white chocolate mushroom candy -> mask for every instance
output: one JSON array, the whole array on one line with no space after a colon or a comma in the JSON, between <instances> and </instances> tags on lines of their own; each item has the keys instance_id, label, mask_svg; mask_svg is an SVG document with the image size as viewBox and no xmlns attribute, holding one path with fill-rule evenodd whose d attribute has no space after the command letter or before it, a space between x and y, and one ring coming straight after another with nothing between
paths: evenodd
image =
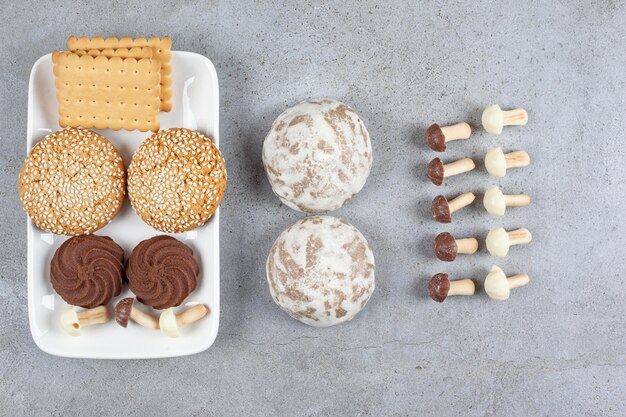
<instances>
[{"instance_id":1,"label":"white chocolate mushroom candy","mask_svg":"<svg viewBox=\"0 0 626 417\"><path fill-rule=\"evenodd\" d=\"M490 214L498 216L504 216L507 207L521 207L529 205L531 200L530 196L523 194L509 194L505 195L497 186L492 186L485 191L483 202L485 208Z\"/></svg>"},{"instance_id":2,"label":"white chocolate mushroom candy","mask_svg":"<svg viewBox=\"0 0 626 417\"><path fill-rule=\"evenodd\" d=\"M347 201L354 197L363 187L370 172L372 163L372 150L369 135L361 119L356 112L343 103L332 99L317 99L303 102L283 112L274 122L270 131L265 139L263 147L263 159L264 167L273 190L283 203L296 210L307 213L321 213L339 208Z\"/></svg>"},{"instance_id":3,"label":"white chocolate mushroom candy","mask_svg":"<svg viewBox=\"0 0 626 417\"><path fill-rule=\"evenodd\" d=\"M308 325L323 327L337 324L350 320L364 308L376 286L374 277L375 263L372 251L363 235L354 226L343 220L328 216L314 216L304 218L285 229L274 243L267 260L266 271L271 295L280 308L292 317Z\"/></svg>"},{"instance_id":4,"label":"white chocolate mushroom candy","mask_svg":"<svg viewBox=\"0 0 626 417\"><path fill-rule=\"evenodd\" d=\"M528 121L528 117L527 112L523 109L519 108L507 111L502 111L499 105L495 104L485 108L482 114L482 124L484 128L488 133L499 134L502 132L503 126L518 125L525 125Z\"/></svg>"},{"instance_id":5,"label":"white chocolate mushroom candy","mask_svg":"<svg viewBox=\"0 0 626 417\"><path fill-rule=\"evenodd\" d=\"M501 148L497 147L487 152L485 156L485 166L490 175L498 177L504 177L508 168L515 168L528 166L530 163L530 156L524 151L516 151L504 154Z\"/></svg>"},{"instance_id":6,"label":"white chocolate mushroom candy","mask_svg":"<svg viewBox=\"0 0 626 417\"><path fill-rule=\"evenodd\" d=\"M504 177L506 173L506 160L503 152L501 148L497 147L487 152L485 156L485 166L490 175L498 177Z\"/></svg>"},{"instance_id":7,"label":"white chocolate mushroom candy","mask_svg":"<svg viewBox=\"0 0 626 417\"><path fill-rule=\"evenodd\" d=\"M485 209L491 214L501 216L505 215L506 205L504 195L500 189L496 186L492 186L486 190L484 195L483 202Z\"/></svg>"},{"instance_id":8,"label":"white chocolate mushroom candy","mask_svg":"<svg viewBox=\"0 0 626 417\"><path fill-rule=\"evenodd\" d=\"M532 239L532 236L529 230L522 228L513 231L507 232L501 227L490 230L486 238L486 246L490 254L497 257L505 257L508 253L510 246L529 243Z\"/></svg>"},{"instance_id":9,"label":"white chocolate mushroom candy","mask_svg":"<svg viewBox=\"0 0 626 417\"><path fill-rule=\"evenodd\" d=\"M485 279L484 286L485 291L490 298L499 301L503 301L508 299L510 295L510 290L516 288L523 286L529 283L529 277L525 274L519 274L509 277L506 276L502 270L494 264L490 272Z\"/></svg>"}]
</instances>

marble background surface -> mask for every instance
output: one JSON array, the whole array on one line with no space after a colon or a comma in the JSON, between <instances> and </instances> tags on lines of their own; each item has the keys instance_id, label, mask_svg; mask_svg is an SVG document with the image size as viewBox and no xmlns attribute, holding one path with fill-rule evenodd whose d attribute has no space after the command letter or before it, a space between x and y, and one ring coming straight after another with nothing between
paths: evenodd
<instances>
[{"instance_id":1,"label":"marble background surface","mask_svg":"<svg viewBox=\"0 0 626 417\"><path fill-rule=\"evenodd\" d=\"M626 299L625 152L626 8L624 1L380 2L373 1L317 2L312 6L289 1L194 2L158 1L143 3L42 1L3 2L0 53L0 224L0 301L4 318L0 324L0 414L13 416L120 415L211 415L358 416L407 415L512 416L626 416ZM221 84L221 145L229 167L229 187L221 211L221 328L214 346L201 354L177 359L122 361L61 359L39 351L28 332L25 222L17 192L17 176L25 154L26 112L29 69L38 57L64 45L70 35L171 35L175 49L203 53L215 63ZM350 220L371 241L377 261L377 289L366 309L349 324L327 329L309 328L289 318L272 303L264 275L264 261L279 232L301 216L274 198L261 165L261 145L275 116L301 99L333 96L356 108L371 133L375 163L366 186L353 202L332 214ZM453 277L475 277L480 284L494 260L484 252L446 265L432 257L431 239L442 230L483 238L490 227L528 227L535 236L531 245L516 248L499 264L508 272L528 272L532 282L503 303L491 302L480 290L476 297L433 303L425 294L426 284L432 273L448 271ZM424 167L434 155L422 142L427 125L467 120L478 125L482 108L494 102L528 109L530 121L526 127L508 129L500 137L477 132L469 142L454 144L444 158L474 157L480 168L437 189L426 180ZM510 210L502 220L489 217L478 203L457 216L453 225L439 225L429 217L432 196L482 190L492 184L533 195L530 208ZM494 182L480 162L486 150L498 144L506 150L527 149L533 165Z\"/></svg>"}]
</instances>

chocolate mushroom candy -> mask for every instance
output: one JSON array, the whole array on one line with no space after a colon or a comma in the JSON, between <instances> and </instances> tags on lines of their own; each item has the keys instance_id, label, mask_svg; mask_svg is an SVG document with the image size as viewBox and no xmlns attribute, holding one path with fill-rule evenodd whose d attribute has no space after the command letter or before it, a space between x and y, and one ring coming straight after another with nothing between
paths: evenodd
<instances>
[{"instance_id":1,"label":"chocolate mushroom candy","mask_svg":"<svg viewBox=\"0 0 626 417\"><path fill-rule=\"evenodd\" d=\"M436 196L432 201L431 210L433 217L438 221L442 223L450 223L452 219L451 214L467 206L475 200L475 195L469 191L456 197L452 200L448 201L445 196L441 195Z\"/></svg>"},{"instance_id":2,"label":"chocolate mushroom candy","mask_svg":"<svg viewBox=\"0 0 626 417\"><path fill-rule=\"evenodd\" d=\"M506 195L496 186L492 186L485 191L483 199L483 203L485 208L490 214L498 216L503 216L507 206L512 207L520 207L529 205L531 200L529 195L521 194L514 194Z\"/></svg>"},{"instance_id":3,"label":"chocolate mushroom candy","mask_svg":"<svg viewBox=\"0 0 626 417\"><path fill-rule=\"evenodd\" d=\"M530 165L530 156L524 151L517 151L504 154L501 148L497 147L489 151L485 156L485 166L490 175L498 177L504 177L508 168L524 167Z\"/></svg>"},{"instance_id":4,"label":"chocolate mushroom candy","mask_svg":"<svg viewBox=\"0 0 626 417\"><path fill-rule=\"evenodd\" d=\"M119 301L115 307L115 318L117 323L121 326L125 328L128 326L129 319L149 329L159 329L159 323L157 318L151 315L145 313L134 307L135 298L125 298Z\"/></svg>"},{"instance_id":5,"label":"chocolate mushroom candy","mask_svg":"<svg viewBox=\"0 0 626 417\"><path fill-rule=\"evenodd\" d=\"M504 228L501 227L490 230L486 239L486 245L489 252L492 256L501 257L505 257L508 253L510 246L529 243L532 239L532 236L529 230L522 228L512 231L506 232Z\"/></svg>"},{"instance_id":6,"label":"chocolate mushroom candy","mask_svg":"<svg viewBox=\"0 0 626 417\"><path fill-rule=\"evenodd\" d=\"M484 288L489 297L495 300L502 301L507 300L510 295L510 289L521 287L529 283L529 276L526 274L518 274L507 278L502 269L494 265L484 281Z\"/></svg>"},{"instance_id":7,"label":"chocolate mushroom candy","mask_svg":"<svg viewBox=\"0 0 626 417\"><path fill-rule=\"evenodd\" d=\"M499 105L495 104L485 108L482 114L482 124L484 128L488 133L499 134L502 132L503 126L516 125L526 125L528 121L528 116L526 111L522 108L506 111L502 111Z\"/></svg>"},{"instance_id":8,"label":"chocolate mushroom candy","mask_svg":"<svg viewBox=\"0 0 626 417\"><path fill-rule=\"evenodd\" d=\"M452 281L450 281L447 274L443 273L438 273L433 276L429 282L428 287L429 295L433 300L442 303L448 296L459 295L473 295L475 291L475 287L474 283L471 279L467 279Z\"/></svg>"},{"instance_id":9,"label":"chocolate mushroom candy","mask_svg":"<svg viewBox=\"0 0 626 417\"><path fill-rule=\"evenodd\" d=\"M188 309L177 315L174 313L172 308L168 308L161 313L159 320L159 326L161 330L166 336L174 338L180 336L179 328L203 318L209 311L208 307L203 304L198 304Z\"/></svg>"},{"instance_id":10,"label":"chocolate mushroom candy","mask_svg":"<svg viewBox=\"0 0 626 417\"><path fill-rule=\"evenodd\" d=\"M77 313L73 306L67 306L61 316L61 323L63 327L67 332L69 334L73 336L79 336L83 327L104 323L110 320L110 316L106 306L100 306Z\"/></svg>"},{"instance_id":11,"label":"chocolate mushroom candy","mask_svg":"<svg viewBox=\"0 0 626 417\"><path fill-rule=\"evenodd\" d=\"M456 258L457 254L474 254L478 248L478 241L474 238L455 239L451 233L443 232L436 237L434 243L434 252L437 258L443 261L451 262Z\"/></svg>"},{"instance_id":12,"label":"chocolate mushroom candy","mask_svg":"<svg viewBox=\"0 0 626 417\"><path fill-rule=\"evenodd\" d=\"M428 178L436 185L442 185L444 178L471 171L476 167L472 159L466 158L446 164L444 164L440 158L435 158L428 164Z\"/></svg>"},{"instance_id":13,"label":"chocolate mushroom candy","mask_svg":"<svg viewBox=\"0 0 626 417\"><path fill-rule=\"evenodd\" d=\"M433 151L442 152L447 149L447 142L460 139L468 139L471 134L471 128L468 123L462 122L450 126L440 127L440 125L436 123L429 127L426 132L426 140L429 146Z\"/></svg>"}]
</instances>

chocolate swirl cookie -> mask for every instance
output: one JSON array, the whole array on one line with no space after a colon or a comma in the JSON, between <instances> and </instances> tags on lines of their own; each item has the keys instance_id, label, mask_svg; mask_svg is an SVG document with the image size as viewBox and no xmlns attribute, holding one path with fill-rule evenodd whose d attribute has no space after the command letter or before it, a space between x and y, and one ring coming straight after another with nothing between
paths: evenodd
<instances>
[{"instance_id":1,"label":"chocolate swirl cookie","mask_svg":"<svg viewBox=\"0 0 626 417\"><path fill-rule=\"evenodd\" d=\"M126 273L130 290L136 295L139 301L156 309L164 309L180 305L183 301L196 287L199 268L192 251L189 247L176 239L168 236L161 235L143 241L134 248L128 261Z\"/></svg>"},{"instance_id":2,"label":"chocolate swirl cookie","mask_svg":"<svg viewBox=\"0 0 626 417\"><path fill-rule=\"evenodd\" d=\"M50 279L53 288L68 304L88 308L109 304L110 300L121 293L124 271L124 250L109 237L92 235L83 235L68 239L58 248L53 257L50 266Z\"/></svg>"}]
</instances>

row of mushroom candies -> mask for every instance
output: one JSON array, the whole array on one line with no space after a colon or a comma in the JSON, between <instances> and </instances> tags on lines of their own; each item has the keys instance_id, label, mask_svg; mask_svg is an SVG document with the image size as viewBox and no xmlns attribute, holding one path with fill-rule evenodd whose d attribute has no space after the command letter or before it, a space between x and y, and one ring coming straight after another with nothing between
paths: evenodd
<instances>
[{"instance_id":1,"label":"row of mushroom candies","mask_svg":"<svg viewBox=\"0 0 626 417\"><path fill-rule=\"evenodd\" d=\"M500 147L496 147L487 152L484 159L485 166L489 174L496 177L504 177L508 169L528 166L530 163L530 158L527 152L521 150L512 152L505 154ZM440 158L436 157L429 162L427 170L427 175L433 184L439 186L443 184L445 178L465 173L474 170L476 166L474 162L471 158L465 158L445 164Z\"/></svg>"},{"instance_id":2,"label":"row of mushroom candies","mask_svg":"<svg viewBox=\"0 0 626 417\"><path fill-rule=\"evenodd\" d=\"M527 244L532 240L532 236L529 230L522 228L507 232L503 227L498 227L490 230L486 238L486 246L488 251L492 256L499 257L504 257L508 254L510 247L516 245ZM458 254L473 254L477 252L479 246L476 237L456 239L450 232L442 232L435 238L433 247L436 257L442 261L451 262L455 260Z\"/></svg>"},{"instance_id":3,"label":"row of mushroom candies","mask_svg":"<svg viewBox=\"0 0 626 417\"><path fill-rule=\"evenodd\" d=\"M526 111L521 108L507 111L503 111L498 104L493 104L484 109L481 120L483 128L489 133L499 135L502 131L504 126L517 125L526 125L528 121L528 116ZM428 145L433 151L440 152L444 152L447 148L447 143L453 141L461 139L467 139L471 136L472 130L470 125L465 122L443 127L436 123L427 128L426 139Z\"/></svg>"},{"instance_id":4,"label":"row of mushroom candies","mask_svg":"<svg viewBox=\"0 0 626 417\"><path fill-rule=\"evenodd\" d=\"M495 216L504 216L507 207L521 207L529 205L531 201L530 196L523 194L505 194L496 186L492 186L485 191L483 198L483 204L487 212ZM473 192L465 192L449 201L444 195L439 195L434 198L431 205L431 212L436 221L442 223L451 223L452 219L452 214L461 209L468 206L473 203L476 198Z\"/></svg>"},{"instance_id":5,"label":"row of mushroom candies","mask_svg":"<svg viewBox=\"0 0 626 417\"><path fill-rule=\"evenodd\" d=\"M201 319L209 313L208 307L203 304L198 304L185 310L179 314L175 314L172 308L165 309L157 318L136 308L133 298L125 298L118 302L114 309L115 313L114 318L119 325L126 328L130 320L146 328L154 330L159 330L168 337L180 337L179 328ZM76 312L73 306L67 306L61 316L61 324L70 336L80 336L82 328L105 323L111 320L111 316L106 306L100 306L79 312Z\"/></svg>"},{"instance_id":6,"label":"row of mushroom candies","mask_svg":"<svg viewBox=\"0 0 626 417\"><path fill-rule=\"evenodd\" d=\"M495 265L493 265L491 270L486 277L483 286L484 290L491 299L499 301L503 301L509 298L511 289L521 287L529 283L529 276L526 274L518 274L507 277L501 268ZM449 279L448 274L442 273L436 273L430 280L428 286L428 291L430 296L433 300L442 303L448 296L470 296L475 294L475 285L473 279L464 279L452 281Z\"/></svg>"}]
</instances>

